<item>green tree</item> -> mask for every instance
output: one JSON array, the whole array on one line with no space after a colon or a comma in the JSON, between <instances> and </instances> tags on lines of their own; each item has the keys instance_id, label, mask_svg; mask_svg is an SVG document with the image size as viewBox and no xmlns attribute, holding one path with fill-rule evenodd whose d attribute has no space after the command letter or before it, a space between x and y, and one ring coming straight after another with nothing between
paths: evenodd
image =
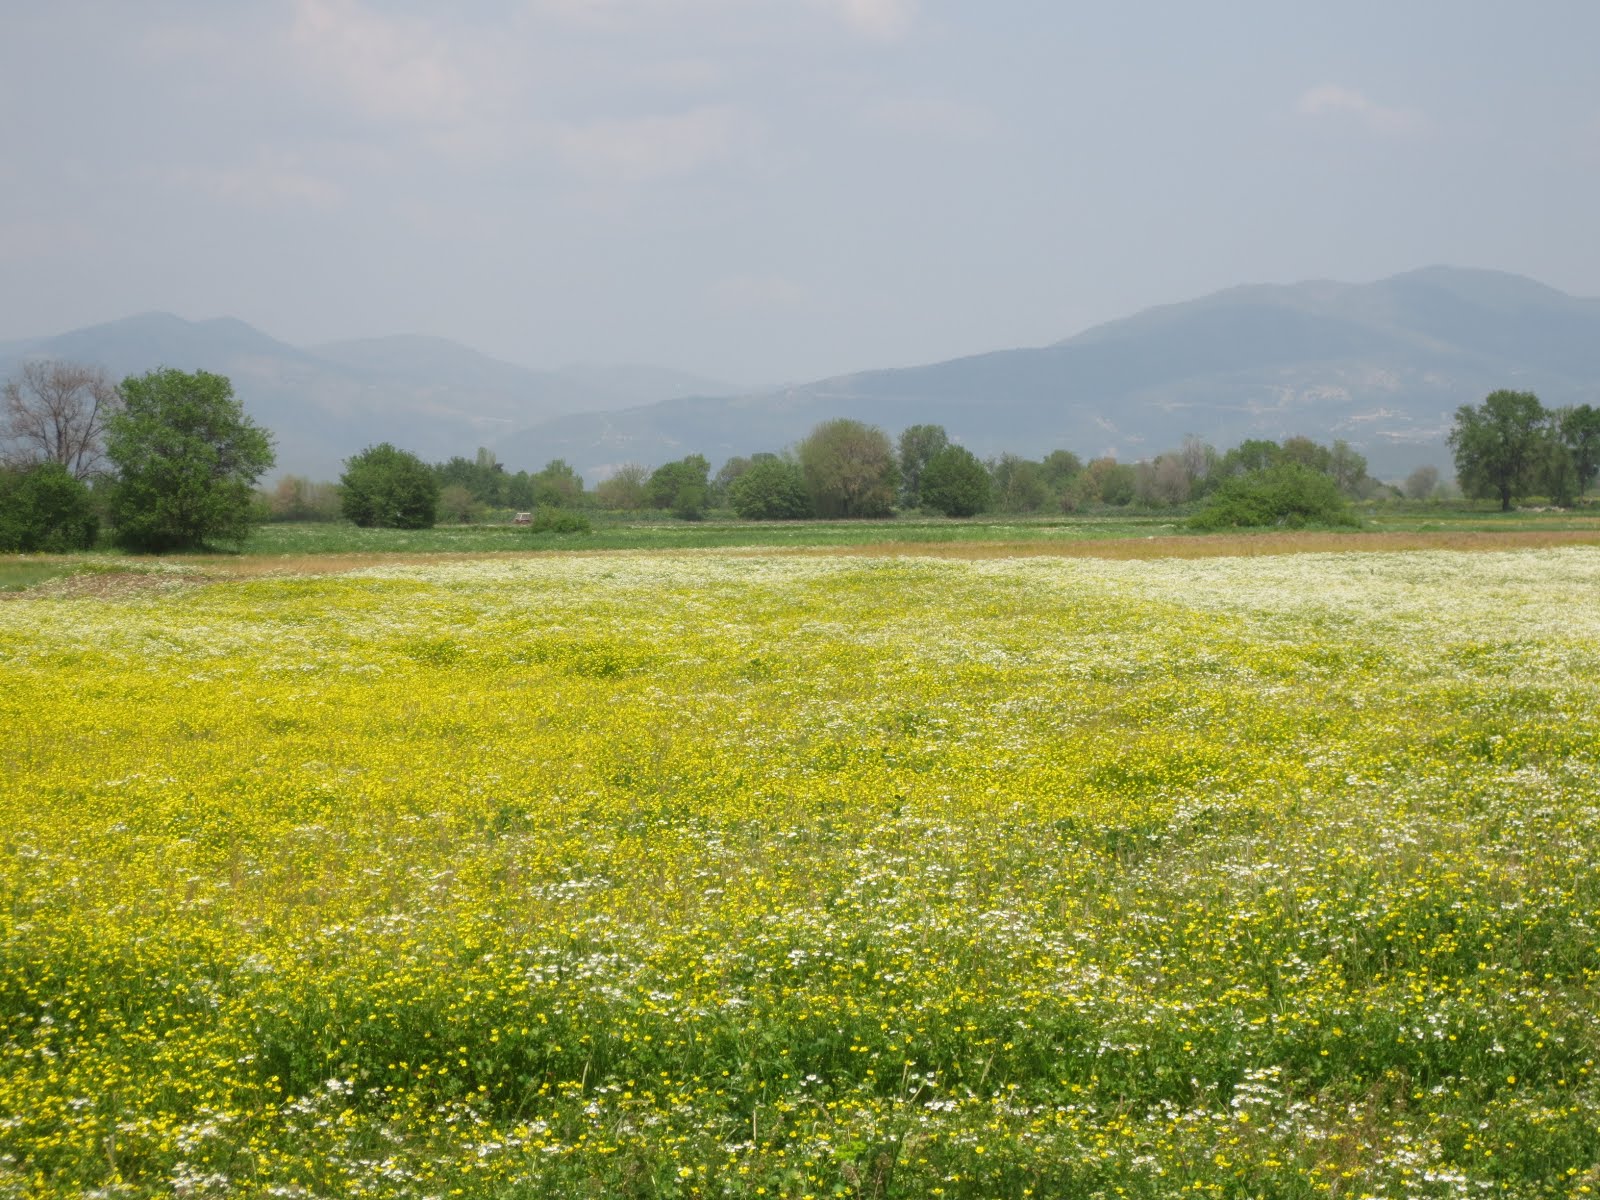
<instances>
[{"instance_id":1,"label":"green tree","mask_svg":"<svg viewBox=\"0 0 1600 1200\"><path fill-rule=\"evenodd\" d=\"M0 468L0 552L63 552L91 548L98 532L98 522L87 486L64 465L54 460L39 463L28 469Z\"/></svg>"},{"instance_id":2,"label":"green tree","mask_svg":"<svg viewBox=\"0 0 1600 1200\"><path fill-rule=\"evenodd\" d=\"M655 469L646 484L647 497L651 507L659 509L677 509L685 506L679 501L692 501L694 493L698 492L702 506L708 488L709 462L703 455L692 454L682 459L667 463Z\"/></svg>"},{"instance_id":3,"label":"green tree","mask_svg":"<svg viewBox=\"0 0 1600 1200\"><path fill-rule=\"evenodd\" d=\"M963 446L947 445L926 462L921 479L921 500L923 505L950 517L970 517L988 509L991 499L991 484L989 471L979 459Z\"/></svg>"},{"instance_id":4,"label":"green tree","mask_svg":"<svg viewBox=\"0 0 1600 1200\"><path fill-rule=\"evenodd\" d=\"M888 516L892 514L899 474L889 440L882 430L845 417L819 424L797 448L797 456L816 514L826 518L856 518Z\"/></svg>"},{"instance_id":5,"label":"green tree","mask_svg":"<svg viewBox=\"0 0 1600 1200\"><path fill-rule=\"evenodd\" d=\"M1571 457L1576 480L1576 493L1580 497L1590 489L1600 472L1600 411L1588 404L1558 410L1557 419L1558 432Z\"/></svg>"},{"instance_id":6,"label":"green tree","mask_svg":"<svg viewBox=\"0 0 1600 1200\"><path fill-rule=\"evenodd\" d=\"M1225 479L1189 524L1205 531L1241 527L1279 527L1298 528L1307 525L1352 526L1358 522L1332 476L1298 462L1284 461L1268 467Z\"/></svg>"},{"instance_id":7,"label":"green tree","mask_svg":"<svg viewBox=\"0 0 1600 1200\"><path fill-rule=\"evenodd\" d=\"M565 460L558 458L549 462L532 478L535 504L539 506L558 507L574 507L582 504L584 496L583 480Z\"/></svg>"},{"instance_id":8,"label":"green tree","mask_svg":"<svg viewBox=\"0 0 1600 1200\"><path fill-rule=\"evenodd\" d=\"M341 504L344 515L358 526L409 529L431 528L435 524L440 491L436 474L415 455L385 442L366 449L346 461L341 480Z\"/></svg>"},{"instance_id":9,"label":"green tree","mask_svg":"<svg viewBox=\"0 0 1600 1200\"><path fill-rule=\"evenodd\" d=\"M1003 512L1018 513L1030 513L1039 511L1050 501L1050 494L1043 465L1010 453L1003 453L987 466L991 474L993 506Z\"/></svg>"},{"instance_id":10,"label":"green tree","mask_svg":"<svg viewBox=\"0 0 1600 1200\"><path fill-rule=\"evenodd\" d=\"M804 475L796 462L775 456L767 456L755 462L730 484L728 490L729 502L738 516L748 520L785 520L802 519L812 515L812 506Z\"/></svg>"},{"instance_id":11,"label":"green tree","mask_svg":"<svg viewBox=\"0 0 1600 1200\"><path fill-rule=\"evenodd\" d=\"M1476 407L1464 405L1457 410L1453 427L1447 439L1453 451L1460 486L1468 495L1498 497L1502 511L1511 511L1513 499L1527 493L1541 460L1541 446L1547 414L1536 394L1498 389Z\"/></svg>"},{"instance_id":12,"label":"green tree","mask_svg":"<svg viewBox=\"0 0 1600 1200\"><path fill-rule=\"evenodd\" d=\"M227 377L208 373L162 369L125 380L120 389L124 406L107 421L107 456L118 472L108 505L119 543L146 552L196 548L211 540L243 542L258 518L254 484L275 463L270 434L246 417Z\"/></svg>"},{"instance_id":13,"label":"green tree","mask_svg":"<svg viewBox=\"0 0 1600 1200\"><path fill-rule=\"evenodd\" d=\"M908 427L900 433L898 440L898 467L900 475L901 503L905 508L914 509L921 505L921 484L922 474L928 463L950 443L944 426L933 424L919 424Z\"/></svg>"},{"instance_id":14,"label":"green tree","mask_svg":"<svg viewBox=\"0 0 1600 1200\"><path fill-rule=\"evenodd\" d=\"M645 507L648 501L647 490L648 472L640 464L628 463L619 467L609 476L596 486L595 497L600 507L607 510L633 511Z\"/></svg>"}]
</instances>

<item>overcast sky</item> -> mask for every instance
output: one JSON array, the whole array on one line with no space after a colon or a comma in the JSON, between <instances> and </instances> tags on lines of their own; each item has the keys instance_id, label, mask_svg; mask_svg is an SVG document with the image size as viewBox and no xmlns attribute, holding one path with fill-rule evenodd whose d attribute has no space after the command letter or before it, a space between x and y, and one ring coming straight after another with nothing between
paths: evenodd
<instances>
[{"instance_id":1,"label":"overcast sky","mask_svg":"<svg viewBox=\"0 0 1600 1200\"><path fill-rule=\"evenodd\" d=\"M1434 262L1514 270L1580 295L1600 295L1600 3L1552 2L1078 3L1049 0L487 0L446 5L355 0L7 0L0 62L0 340L45 334L150 310L239 318L294 344L403 332L441 335L530 366L647 361L754 385L1054 341L1103 320L1235 284L1327 277L1361 282Z\"/></svg>"}]
</instances>

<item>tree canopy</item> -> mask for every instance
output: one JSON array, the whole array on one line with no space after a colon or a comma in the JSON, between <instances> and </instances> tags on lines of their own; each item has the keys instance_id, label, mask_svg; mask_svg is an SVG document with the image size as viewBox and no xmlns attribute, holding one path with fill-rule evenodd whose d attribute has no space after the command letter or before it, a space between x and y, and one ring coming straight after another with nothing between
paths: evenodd
<instances>
[{"instance_id":1,"label":"tree canopy","mask_svg":"<svg viewBox=\"0 0 1600 1200\"><path fill-rule=\"evenodd\" d=\"M922 471L920 490L922 505L950 517L970 517L988 509L991 498L990 475L983 463L964 447L952 444L946 446L931 457Z\"/></svg>"},{"instance_id":2,"label":"tree canopy","mask_svg":"<svg viewBox=\"0 0 1600 1200\"><path fill-rule=\"evenodd\" d=\"M819 424L798 447L797 455L814 508L819 516L841 518L886 516L892 513L898 481L898 467L887 436L879 429L849 418L840 418Z\"/></svg>"},{"instance_id":3,"label":"tree canopy","mask_svg":"<svg viewBox=\"0 0 1600 1200\"><path fill-rule=\"evenodd\" d=\"M436 474L415 455L385 442L369 448L347 460L341 479L341 507L345 516L359 526L410 529L431 528L436 520L440 489Z\"/></svg>"},{"instance_id":4,"label":"tree canopy","mask_svg":"<svg viewBox=\"0 0 1600 1200\"><path fill-rule=\"evenodd\" d=\"M107 421L107 456L119 472L109 503L119 543L146 552L196 548L211 540L242 542L256 522L254 484L275 462L270 435L246 416L226 377L210 373L162 369L125 380L120 388L124 406Z\"/></svg>"},{"instance_id":5,"label":"tree canopy","mask_svg":"<svg viewBox=\"0 0 1600 1200\"><path fill-rule=\"evenodd\" d=\"M1473 496L1492 496L1499 499L1502 511L1510 511L1513 500L1531 490L1540 461L1541 440L1547 414L1535 393L1498 389L1477 406L1461 405L1447 440L1454 454L1458 478L1464 491Z\"/></svg>"}]
</instances>

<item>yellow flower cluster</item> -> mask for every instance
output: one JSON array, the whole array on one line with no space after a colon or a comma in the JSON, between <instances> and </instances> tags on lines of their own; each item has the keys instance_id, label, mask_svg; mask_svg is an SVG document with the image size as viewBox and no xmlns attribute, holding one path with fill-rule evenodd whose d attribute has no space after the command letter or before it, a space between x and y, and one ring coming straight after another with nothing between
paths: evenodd
<instances>
[{"instance_id":1,"label":"yellow flower cluster","mask_svg":"<svg viewBox=\"0 0 1600 1200\"><path fill-rule=\"evenodd\" d=\"M1405 553L1136 562L628 554L391 566L344 575L214 581L170 571L125 588L76 589L70 579L0 602L0 1196L499 1197L1560 1196L1600 1189L1600 803L1600 553L1573 549L1497 554Z\"/></svg>"}]
</instances>

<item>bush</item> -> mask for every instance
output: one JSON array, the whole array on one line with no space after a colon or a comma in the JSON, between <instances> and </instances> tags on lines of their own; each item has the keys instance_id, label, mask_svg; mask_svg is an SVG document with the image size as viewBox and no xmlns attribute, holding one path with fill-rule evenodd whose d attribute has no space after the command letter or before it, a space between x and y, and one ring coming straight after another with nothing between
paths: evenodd
<instances>
[{"instance_id":1,"label":"bush","mask_svg":"<svg viewBox=\"0 0 1600 1200\"><path fill-rule=\"evenodd\" d=\"M1300 528L1309 525L1354 526L1359 523L1333 477L1292 462L1281 463L1227 479L1211 496L1203 509L1188 521L1191 528L1202 530L1267 527Z\"/></svg>"},{"instance_id":2,"label":"bush","mask_svg":"<svg viewBox=\"0 0 1600 1200\"><path fill-rule=\"evenodd\" d=\"M588 518L582 514L548 504L537 507L528 528L534 533L590 533L592 528Z\"/></svg>"},{"instance_id":3,"label":"bush","mask_svg":"<svg viewBox=\"0 0 1600 1200\"><path fill-rule=\"evenodd\" d=\"M803 472L795 462L773 457L755 462L728 485L729 502L737 515L745 520L779 520L808 518L812 515L812 507Z\"/></svg>"},{"instance_id":4,"label":"bush","mask_svg":"<svg viewBox=\"0 0 1600 1200\"><path fill-rule=\"evenodd\" d=\"M358 526L409 529L431 528L435 523L440 490L435 473L414 454L396 448L391 444L382 442L347 460L340 482L342 512Z\"/></svg>"},{"instance_id":5,"label":"bush","mask_svg":"<svg viewBox=\"0 0 1600 1200\"><path fill-rule=\"evenodd\" d=\"M98 522L87 487L58 462L44 462L25 471L0 471L0 552L66 552L91 548L98 534Z\"/></svg>"},{"instance_id":6,"label":"bush","mask_svg":"<svg viewBox=\"0 0 1600 1200\"><path fill-rule=\"evenodd\" d=\"M970 517L987 509L990 505L991 489L989 471L970 451L960 445L947 445L929 460L923 470L920 482L920 500L922 505L949 517Z\"/></svg>"}]
</instances>

